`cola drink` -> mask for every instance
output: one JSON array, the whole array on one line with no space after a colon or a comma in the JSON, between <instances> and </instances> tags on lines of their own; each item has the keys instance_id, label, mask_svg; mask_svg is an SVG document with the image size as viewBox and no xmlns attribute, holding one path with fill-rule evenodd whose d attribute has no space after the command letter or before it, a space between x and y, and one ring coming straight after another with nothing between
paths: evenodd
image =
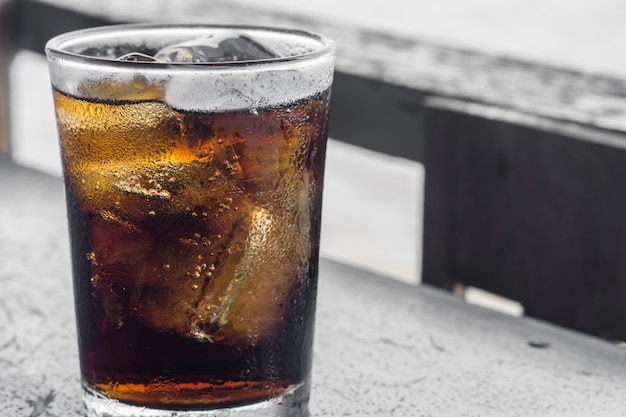
<instances>
[{"instance_id":1,"label":"cola drink","mask_svg":"<svg viewBox=\"0 0 626 417\"><path fill-rule=\"evenodd\" d=\"M62 63L51 63L54 99L63 160L72 251L81 368L87 408L95 415L111 415L111 401L116 403L115 415L137 415L132 406L141 407L143 415L188 415L180 412L242 407L250 415L264 415L270 408L277 415L305 415L309 393L319 242L321 205L330 84L329 80L295 93L283 83L312 69L289 70L288 79L274 57L241 57L246 66L232 64L239 73L228 78L222 64L234 60L231 52L219 67L152 63L156 48L130 43L131 51L106 47L125 58L121 61L104 57L107 76L93 78L83 73L70 77ZM254 82L281 82L282 88L249 87L245 72L256 71ZM109 73L133 68L134 74L116 79ZM266 46L252 48L247 34L245 48L269 50ZM262 69L265 61L272 62L270 70ZM161 410L154 414L145 413L145 409ZM119 404L130 406L120 412Z\"/></svg>"}]
</instances>

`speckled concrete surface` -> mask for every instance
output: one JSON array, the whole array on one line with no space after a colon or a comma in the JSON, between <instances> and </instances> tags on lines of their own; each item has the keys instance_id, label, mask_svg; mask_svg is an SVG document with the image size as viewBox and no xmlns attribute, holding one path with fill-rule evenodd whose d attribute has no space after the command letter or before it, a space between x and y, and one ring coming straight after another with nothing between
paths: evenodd
<instances>
[{"instance_id":1,"label":"speckled concrete surface","mask_svg":"<svg viewBox=\"0 0 626 417\"><path fill-rule=\"evenodd\" d=\"M412 286L324 259L321 263L312 380L311 417L499 416L626 416L623 400L626 396L626 351L607 342L526 318L515 318L464 303L453 295L425 286ZM7 255L0 259L0 350L0 403L3 416L22 417L47 416L82 417L70 273L70 261L62 187L58 179L0 164L0 192L13 198L0 205L0 253Z\"/></svg>"}]
</instances>

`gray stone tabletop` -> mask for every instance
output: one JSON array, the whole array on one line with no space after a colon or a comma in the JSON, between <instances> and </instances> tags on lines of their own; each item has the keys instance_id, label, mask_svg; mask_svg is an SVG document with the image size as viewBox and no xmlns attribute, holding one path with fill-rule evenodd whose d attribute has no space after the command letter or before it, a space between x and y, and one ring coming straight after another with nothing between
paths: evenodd
<instances>
[{"instance_id":1,"label":"gray stone tabletop","mask_svg":"<svg viewBox=\"0 0 626 417\"><path fill-rule=\"evenodd\" d=\"M321 264L311 408L311 416L626 416L623 400L626 396L626 350L606 342L527 318L515 318L467 304L454 296L425 286L412 286L324 259ZM60 180L0 160L0 278L0 411L0 415L16 417L82 417L68 245L62 187Z\"/></svg>"}]
</instances>

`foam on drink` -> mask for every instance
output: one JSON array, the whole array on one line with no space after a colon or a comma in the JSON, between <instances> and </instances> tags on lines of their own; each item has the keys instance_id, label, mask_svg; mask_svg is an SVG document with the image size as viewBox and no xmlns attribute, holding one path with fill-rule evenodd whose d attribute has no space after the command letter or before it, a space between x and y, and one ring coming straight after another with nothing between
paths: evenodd
<instances>
[{"instance_id":1,"label":"foam on drink","mask_svg":"<svg viewBox=\"0 0 626 417\"><path fill-rule=\"evenodd\" d=\"M315 53L320 47L320 40L300 37L298 32L275 41L275 33L271 30L235 33L218 28L206 28L199 31L194 26L173 37L177 42L164 44L165 35L156 30L143 32L143 44L129 42L121 46L110 45L108 39L96 31L88 38L77 44L72 40L67 40L60 46L75 54L84 54L106 59L115 60L124 55L135 53L155 57L159 51L169 48L187 51L191 56L199 57L193 47L185 44L203 39L210 41L202 49L210 49L212 44L210 40L218 37L223 40L244 39L248 45L261 45L257 49L271 51L279 56L270 60L254 55L241 57L233 67L233 59L205 61L201 62L176 62L142 61L139 69L136 61L121 63L114 82L101 74L93 72L89 64L79 61L69 63L63 70L63 76L56 74L57 68L51 68L51 75L57 88L72 96L87 99L102 99L91 90L99 84L124 86L139 82L163 90L164 101L178 110L210 112L240 110L259 107L280 106L291 102L308 98L328 89L333 81L332 56L322 53ZM210 65L217 75L213 77L203 77L203 70L195 66ZM82 47L86 43L91 43L89 48ZM261 59L265 61L263 65L258 65ZM306 56L306 60L298 59Z\"/></svg>"}]
</instances>

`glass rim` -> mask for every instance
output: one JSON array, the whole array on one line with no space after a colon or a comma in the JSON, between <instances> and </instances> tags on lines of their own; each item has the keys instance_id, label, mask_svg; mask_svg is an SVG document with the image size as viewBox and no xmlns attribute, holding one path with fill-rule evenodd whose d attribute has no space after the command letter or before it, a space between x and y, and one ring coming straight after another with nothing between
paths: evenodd
<instances>
[{"instance_id":1,"label":"glass rim","mask_svg":"<svg viewBox=\"0 0 626 417\"><path fill-rule=\"evenodd\" d=\"M116 24L93 27L71 31L57 35L48 40L44 49L47 56L95 65L111 65L123 67L140 67L159 69L176 67L181 68L230 68L291 63L310 60L334 53L335 49L335 43L325 36L304 30L267 26L228 24L208 24L197 23L193 24L177 23L132 23L128 24ZM120 42L124 38L118 35L125 33L140 32L150 33L160 30L175 31L180 29L185 31L219 29L235 29L253 32L257 31L282 35L289 35L302 37L319 43L319 48L309 51L288 56L249 60L201 62L172 62L120 60L115 58L83 54L67 50L68 47L82 44L86 47L90 44L89 39L93 41L108 38Z\"/></svg>"}]
</instances>

